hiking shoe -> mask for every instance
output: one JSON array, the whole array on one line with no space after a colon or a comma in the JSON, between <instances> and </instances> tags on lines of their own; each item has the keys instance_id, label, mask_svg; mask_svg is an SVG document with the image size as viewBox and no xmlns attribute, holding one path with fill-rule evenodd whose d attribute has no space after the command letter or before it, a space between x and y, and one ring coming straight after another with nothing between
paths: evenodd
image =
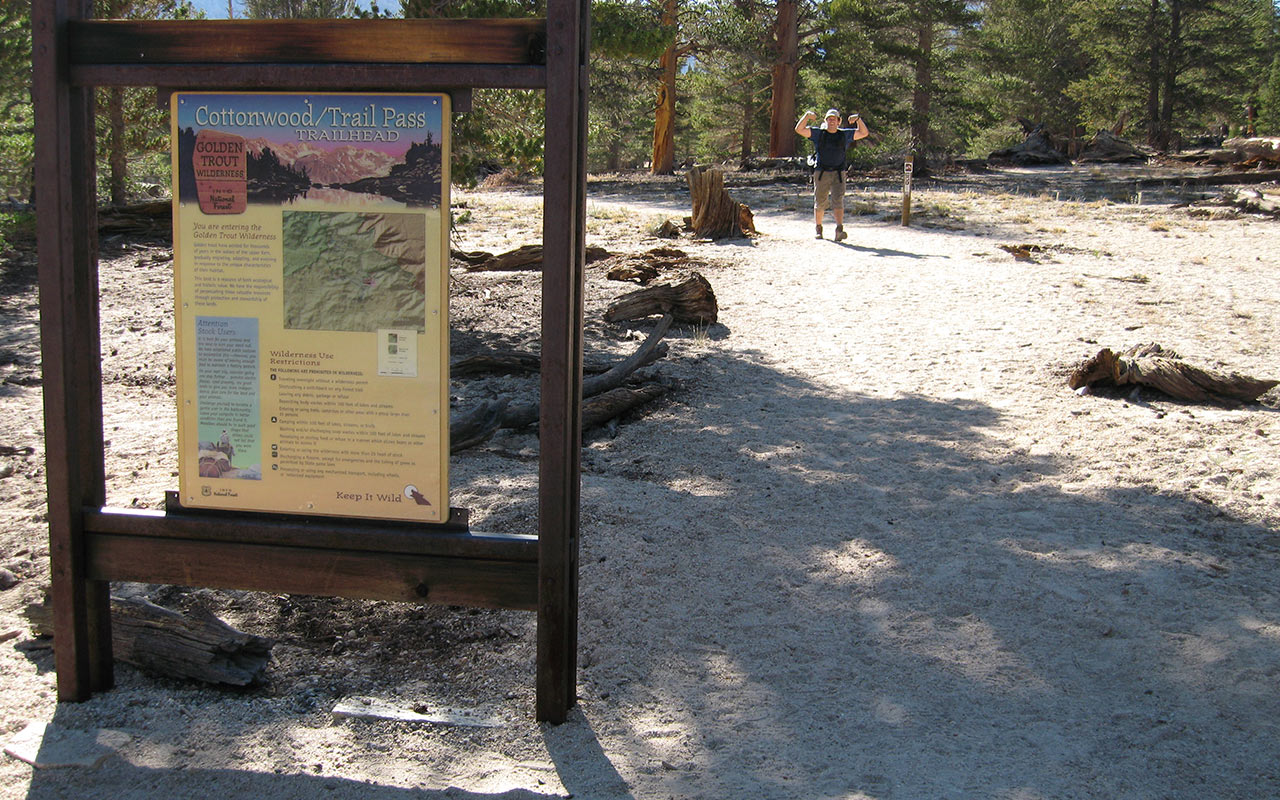
<instances>
[{"instance_id":1,"label":"hiking shoe","mask_svg":"<svg viewBox=\"0 0 1280 800\"><path fill-rule=\"evenodd\" d=\"M834 238L833 236L834 241L839 242L844 240L848 238L846 233L841 226L839 229L838 227Z\"/></svg>"},{"instance_id":2,"label":"hiking shoe","mask_svg":"<svg viewBox=\"0 0 1280 800\"><path fill-rule=\"evenodd\" d=\"M815 239L823 239L823 230L822 226L816 226L816 234Z\"/></svg>"}]
</instances>

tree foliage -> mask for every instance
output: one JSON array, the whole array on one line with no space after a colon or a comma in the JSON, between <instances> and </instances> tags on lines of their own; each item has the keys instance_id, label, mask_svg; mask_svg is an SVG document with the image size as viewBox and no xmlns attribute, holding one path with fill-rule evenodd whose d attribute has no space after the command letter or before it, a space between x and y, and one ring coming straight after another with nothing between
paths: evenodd
<instances>
[{"instance_id":1,"label":"tree foliage","mask_svg":"<svg viewBox=\"0 0 1280 800\"><path fill-rule=\"evenodd\" d=\"M1084 121L1095 127L1126 126L1142 134L1150 145L1161 148L1169 146L1179 132L1237 121L1244 105L1259 92L1275 45L1275 7L1270 0L1076 0L1071 4L1073 36L1089 59L1088 72L1069 86L1068 93L1080 104Z\"/></svg>"},{"instance_id":2,"label":"tree foliage","mask_svg":"<svg viewBox=\"0 0 1280 800\"><path fill-rule=\"evenodd\" d=\"M985 154L1021 135L1020 119L1043 123L1059 134L1107 127L1160 147L1176 147L1181 137L1224 129L1247 132L1253 110L1259 134L1280 134L1280 28L1276 0L868 0L597 0L591 7L591 67L587 150L590 170L620 170L647 166L659 173L691 161L721 162L789 152L798 139L791 131L800 112L831 107L862 113L873 130L870 141L854 154L918 148L930 155ZM470 113L454 115L453 175L466 184L498 168L539 174L546 146L542 92L477 89ZM152 90L99 91L98 138L103 194L117 200L167 176L167 112L155 106ZM0 179L9 198L30 195L33 126L30 90L30 0L6 0L0 6ZM545 15L545 0L402 0L391 13L350 0L236 0L249 17L537 17ZM148 18L190 16L187 0L95 0L97 15Z\"/></svg>"},{"instance_id":3,"label":"tree foliage","mask_svg":"<svg viewBox=\"0 0 1280 800\"><path fill-rule=\"evenodd\" d=\"M0 7L0 187L6 199L28 197L32 183L31 170L34 138L34 120L31 103L31 71L30 0L6 0Z\"/></svg>"}]
</instances>

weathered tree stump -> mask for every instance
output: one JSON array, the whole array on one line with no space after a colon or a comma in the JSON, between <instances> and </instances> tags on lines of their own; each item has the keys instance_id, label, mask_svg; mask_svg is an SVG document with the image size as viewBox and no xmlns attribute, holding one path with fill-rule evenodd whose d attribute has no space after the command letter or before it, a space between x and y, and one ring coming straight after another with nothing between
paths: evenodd
<instances>
[{"instance_id":1,"label":"weathered tree stump","mask_svg":"<svg viewBox=\"0 0 1280 800\"><path fill-rule=\"evenodd\" d=\"M1255 401L1275 386L1280 385L1280 381L1257 379L1236 373L1222 373L1190 365L1178 358L1177 354L1156 344L1137 345L1120 355L1105 347L1070 374L1068 384L1073 390L1108 382L1118 386L1131 385L1149 386L1175 398L1197 402L1211 402L1232 406Z\"/></svg>"},{"instance_id":2,"label":"weathered tree stump","mask_svg":"<svg viewBox=\"0 0 1280 800\"><path fill-rule=\"evenodd\" d=\"M236 630L205 609L196 609L184 615L140 599L113 597L110 601L113 658L156 674L217 684L244 686L261 682L269 662L273 642L269 639ZM48 603L27 606L26 615L34 631L42 635L55 635L52 610Z\"/></svg>"},{"instance_id":3,"label":"weathered tree stump","mask_svg":"<svg viewBox=\"0 0 1280 800\"><path fill-rule=\"evenodd\" d=\"M718 318L718 305L710 284L700 273L694 272L679 284L658 284L626 294L614 301L606 310L603 318L608 322L640 319L658 314L671 315L676 322L706 325L714 324Z\"/></svg>"},{"instance_id":4,"label":"weathered tree stump","mask_svg":"<svg viewBox=\"0 0 1280 800\"><path fill-rule=\"evenodd\" d=\"M731 238L756 233L752 214L746 205L733 200L724 188L723 172L716 169L703 169L695 166L688 169L687 178L690 187L692 206L691 226L696 237L714 239Z\"/></svg>"}]
</instances>

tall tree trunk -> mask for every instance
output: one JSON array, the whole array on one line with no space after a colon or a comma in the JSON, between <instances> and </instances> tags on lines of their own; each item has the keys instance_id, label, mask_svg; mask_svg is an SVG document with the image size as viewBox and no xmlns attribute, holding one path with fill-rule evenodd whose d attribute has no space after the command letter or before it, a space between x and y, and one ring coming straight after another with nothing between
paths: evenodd
<instances>
[{"instance_id":1,"label":"tall tree trunk","mask_svg":"<svg viewBox=\"0 0 1280 800\"><path fill-rule=\"evenodd\" d=\"M772 92L769 157L790 157L796 153L795 119L795 100L799 53L798 20L798 0L777 0L777 15L774 28L776 58L772 72Z\"/></svg>"},{"instance_id":2,"label":"tall tree trunk","mask_svg":"<svg viewBox=\"0 0 1280 800\"><path fill-rule=\"evenodd\" d=\"M748 85L744 87L744 93L742 101L742 127L740 156L743 162L751 158L753 145L753 114L755 105L750 86Z\"/></svg>"},{"instance_id":3,"label":"tall tree trunk","mask_svg":"<svg viewBox=\"0 0 1280 800\"><path fill-rule=\"evenodd\" d=\"M918 36L915 66L915 84L913 94L911 121L911 133L915 150L924 151L930 143L930 110L932 90L932 56L934 29L932 21L922 18L918 23Z\"/></svg>"},{"instance_id":4,"label":"tall tree trunk","mask_svg":"<svg viewBox=\"0 0 1280 800\"><path fill-rule=\"evenodd\" d=\"M1158 146L1160 78L1159 15L1162 0L1151 0L1148 17L1147 36L1149 46L1147 114L1147 145L1154 147Z\"/></svg>"},{"instance_id":5,"label":"tall tree trunk","mask_svg":"<svg viewBox=\"0 0 1280 800\"><path fill-rule=\"evenodd\" d=\"M119 87L113 87L109 90L108 103L109 137L108 135L109 186L110 202L116 206L124 205L127 199L125 188L127 172L127 157L124 139L125 130L124 109L124 90Z\"/></svg>"},{"instance_id":6,"label":"tall tree trunk","mask_svg":"<svg viewBox=\"0 0 1280 800\"><path fill-rule=\"evenodd\" d=\"M661 57L660 64L662 74L657 96L651 166L651 175L670 175L674 173L674 146L677 52L674 39ZM676 24L676 0L665 0L663 8L662 25L673 29Z\"/></svg>"},{"instance_id":7,"label":"tall tree trunk","mask_svg":"<svg viewBox=\"0 0 1280 800\"><path fill-rule=\"evenodd\" d=\"M108 141L108 185L110 201L113 205L125 205L125 185L127 170L127 158L125 150L124 90L118 86L108 90L107 99ZM119 18L124 10L122 0L108 0L104 8L107 18Z\"/></svg>"},{"instance_id":8,"label":"tall tree trunk","mask_svg":"<svg viewBox=\"0 0 1280 800\"><path fill-rule=\"evenodd\" d=\"M620 138L616 137L609 143L606 165L606 169L611 172L617 172L621 167L621 142Z\"/></svg>"},{"instance_id":9,"label":"tall tree trunk","mask_svg":"<svg viewBox=\"0 0 1280 800\"><path fill-rule=\"evenodd\" d=\"M1173 0L1169 4L1169 28L1163 72L1163 92L1157 148L1163 151L1168 149L1172 138L1173 128L1173 111L1179 62L1181 58L1181 17L1182 5L1180 0Z\"/></svg>"}]
</instances>

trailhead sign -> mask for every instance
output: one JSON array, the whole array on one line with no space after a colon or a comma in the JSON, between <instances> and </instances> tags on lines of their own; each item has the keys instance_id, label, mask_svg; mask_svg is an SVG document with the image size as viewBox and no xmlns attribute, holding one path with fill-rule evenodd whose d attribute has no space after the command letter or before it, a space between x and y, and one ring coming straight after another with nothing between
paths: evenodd
<instances>
[{"instance_id":1,"label":"trailhead sign","mask_svg":"<svg viewBox=\"0 0 1280 800\"><path fill-rule=\"evenodd\" d=\"M176 336L180 503L186 507L443 522L448 516L448 325L447 321L449 97L441 94L175 93L172 98Z\"/></svg>"}]
</instances>

